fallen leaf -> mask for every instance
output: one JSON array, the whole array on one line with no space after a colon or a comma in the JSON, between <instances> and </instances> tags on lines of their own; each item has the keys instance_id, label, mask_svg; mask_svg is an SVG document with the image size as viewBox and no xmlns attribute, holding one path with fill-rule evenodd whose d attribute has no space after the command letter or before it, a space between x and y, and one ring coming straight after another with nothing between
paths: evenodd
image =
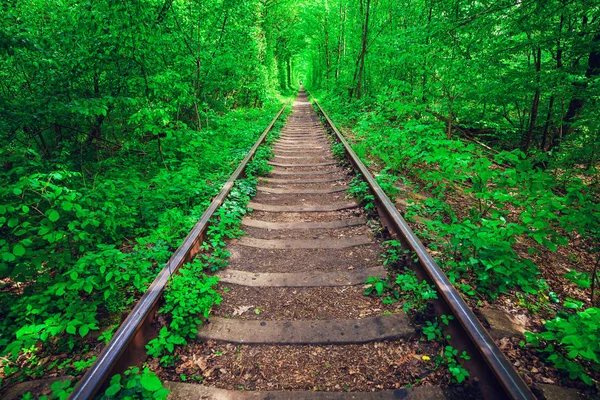
<instances>
[{"instance_id":1,"label":"fallen leaf","mask_svg":"<svg viewBox=\"0 0 600 400\"><path fill-rule=\"evenodd\" d=\"M255 306L251 305L249 306L241 306L234 309L233 316L240 315L241 315Z\"/></svg>"}]
</instances>

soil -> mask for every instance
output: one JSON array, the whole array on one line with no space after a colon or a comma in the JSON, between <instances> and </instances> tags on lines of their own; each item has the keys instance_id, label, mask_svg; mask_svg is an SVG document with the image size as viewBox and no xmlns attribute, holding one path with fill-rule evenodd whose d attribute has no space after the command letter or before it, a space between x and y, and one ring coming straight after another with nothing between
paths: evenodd
<instances>
[{"instance_id":1,"label":"soil","mask_svg":"<svg viewBox=\"0 0 600 400\"><path fill-rule=\"evenodd\" d=\"M160 368L155 361L151 366L170 381L181 381L182 374L189 380L196 376L202 377L200 383L213 385L220 388L238 390L307 390L330 391L368 391L398 388L409 385L449 385L450 377L445 368L435 368L434 356L441 352L443 346L434 342L422 342L416 339L356 345L330 346L307 345L303 346L251 345L235 345L209 341L205 343L193 343L178 351L182 361L173 369ZM430 357L429 361L423 360L423 356Z\"/></svg>"},{"instance_id":2,"label":"soil","mask_svg":"<svg viewBox=\"0 0 600 400\"><path fill-rule=\"evenodd\" d=\"M399 302L389 305L382 304L381 299L374 296L363 296L364 286L297 288L280 288L274 287L264 288L250 287L227 284L222 286L221 293L223 299L221 305L215 308L211 315L228 318L233 317L241 319L260 320L289 320L342 319L356 319L380 315L386 312L400 312L402 307Z\"/></svg>"}]
</instances>

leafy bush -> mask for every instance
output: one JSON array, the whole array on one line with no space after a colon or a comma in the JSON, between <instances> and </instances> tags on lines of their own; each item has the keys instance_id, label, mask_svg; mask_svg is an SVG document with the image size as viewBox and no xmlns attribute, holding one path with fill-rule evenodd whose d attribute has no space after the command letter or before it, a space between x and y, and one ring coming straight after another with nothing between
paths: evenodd
<instances>
[{"instance_id":1,"label":"leafy bush","mask_svg":"<svg viewBox=\"0 0 600 400\"><path fill-rule=\"evenodd\" d=\"M360 178L360 175L352 179L350 186L347 192L350 195L358 199L361 204L366 210L370 212L374 211L374 196L371 194L368 183Z\"/></svg>"},{"instance_id":2,"label":"leafy bush","mask_svg":"<svg viewBox=\"0 0 600 400\"><path fill-rule=\"evenodd\" d=\"M586 370L600 371L600 309L593 307L568 315L560 315L546 322L543 326L548 330L540 333L525 332L527 342L536 347L543 347L539 350L546 355L547 360L553 364L557 369L566 373L572 379L580 379L588 385L594 385L593 381Z\"/></svg>"},{"instance_id":3,"label":"leafy bush","mask_svg":"<svg viewBox=\"0 0 600 400\"><path fill-rule=\"evenodd\" d=\"M7 379L16 379L17 375L41 375L44 370L35 354L74 351L87 352L90 332L115 323L124 308L129 306L141 294L204 211L212 198L273 116L273 107L265 110L237 110L212 120L213 129L204 129L202 133L182 128L162 139L164 162L148 157L147 153L155 143L144 144L135 137L118 152L110 157L87 163L82 172L73 172L78 160L66 153L57 160L46 160L31 150L0 149L0 154L10 162L11 169L0 169L0 275L10 285L0 293L0 352ZM231 213L245 212L245 207L230 206L215 217L228 236L236 229ZM228 255L221 249L210 253L212 269ZM249 187L241 196L253 195ZM26 361L28 368L20 368Z\"/></svg>"},{"instance_id":4,"label":"leafy bush","mask_svg":"<svg viewBox=\"0 0 600 400\"><path fill-rule=\"evenodd\" d=\"M457 282L459 278L465 276L476 282L478 291L494 299L500 293L507 293L509 289L518 288L528 293L536 293L544 286L535 278L539 273L537 267L531 260L521 257L514 251L513 246L518 236L524 232L523 226L513 223L508 223L503 217L496 219L482 219L475 223L468 219L458 223L446 224L438 220L426 223L431 229L447 239L446 243L440 246L441 250L445 254L444 263L451 281Z\"/></svg>"},{"instance_id":5,"label":"leafy bush","mask_svg":"<svg viewBox=\"0 0 600 400\"><path fill-rule=\"evenodd\" d=\"M403 309L406 313L410 310L419 313L424 311L429 301L438 298L435 289L424 280L419 282L414 271L407 269L402 273L398 274L395 281L404 300Z\"/></svg>"},{"instance_id":6,"label":"leafy bush","mask_svg":"<svg viewBox=\"0 0 600 400\"><path fill-rule=\"evenodd\" d=\"M158 337L150 341L147 346L148 354L153 357L161 357L161 364L170 365L175 361L172 355L176 345L185 345L189 338L193 338L196 333L201 322L201 318L207 318L213 305L220 304L221 298L216 291L218 276L207 277L202 271L206 265L198 259L180 268L177 274L172 277L168 287L165 291L164 296L165 303L159 312L170 316L170 324L161 329Z\"/></svg>"},{"instance_id":7,"label":"leafy bush","mask_svg":"<svg viewBox=\"0 0 600 400\"><path fill-rule=\"evenodd\" d=\"M122 399L145 399L166 400L170 390L163 387L162 383L155 373L146 368L142 370L136 367L132 367L124 372L124 376L117 374L112 376L109 386L100 398L101 400Z\"/></svg>"}]
</instances>

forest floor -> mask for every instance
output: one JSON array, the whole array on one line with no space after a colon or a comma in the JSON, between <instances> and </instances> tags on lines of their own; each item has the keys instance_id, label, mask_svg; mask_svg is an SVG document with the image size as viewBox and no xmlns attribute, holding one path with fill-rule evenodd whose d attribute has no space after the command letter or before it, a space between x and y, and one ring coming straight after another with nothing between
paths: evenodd
<instances>
[{"instance_id":1,"label":"forest floor","mask_svg":"<svg viewBox=\"0 0 600 400\"><path fill-rule=\"evenodd\" d=\"M569 243L552 252L529 237L522 235L514 246L515 252L521 257L531 259L539 268L540 276L548 285L553 297L563 299L575 299L587 306L592 306L591 291L580 287L563 276L571 270L592 274L597 260L589 250L594 244L582 240L576 235L569 235L563 231L564 236L569 238ZM491 327L484 315L486 310L499 310L509 317L510 322L517 331L541 332L546 321L554 317L559 305L546 295L529 295L514 290L500 295L492 301L482 294L468 295L461 292L463 298L485 326ZM528 385L548 384L574 388L592 398L598 395L598 390L574 379L570 379L544 360L538 350L525 344L523 333L509 337L495 338L496 343L512 363ZM413 178L412 184L402 184L397 187L401 190L396 203L398 209L404 214L413 205L423 204L428 198L435 197L430 191L419 189L427 186L427 182ZM453 184L452 189L448 191L445 200L459 217L468 218L468 210L477 205L478 199L468 192L469 186ZM407 220L412 229L418 234L429 229L422 223L427 217L426 213L420 216L410 212ZM373 175L381 173L386 167L376 156L368 155L368 168ZM424 245L449 241L448 237L429 238L433 232L429 231L425 240ZM344 127L344 135L352 142L357 142L356 137L350 127ZM518 221L518 210L512 209L507 220ZM463 278L461 282L476 288L477 282ZM438 250L428 249L434 258L442 255ZM592 379L600 382L600 372L596 372ZM536 249L533 255L529 249ZM419 172L415 171L414 176L419 176Z\"/></svg>"}]
</instances>

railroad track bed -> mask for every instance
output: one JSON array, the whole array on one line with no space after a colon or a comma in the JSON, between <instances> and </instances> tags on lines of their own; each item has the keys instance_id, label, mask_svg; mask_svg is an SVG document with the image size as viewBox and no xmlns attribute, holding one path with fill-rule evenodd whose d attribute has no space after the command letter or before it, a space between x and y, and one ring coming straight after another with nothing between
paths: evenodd
<instances>
[{"instance_id":1,"label":"railroad track bed","mask_svg":"<svg viewBox=\"0 0 600 400\"><path fill-rule=\"evenodd\" d=\"M287 398L420 399L437 398L536 399L456 291L327 116L323 115L334 134L328 135L304 92L300 92L278 140L272 145L271 172L258 180L256 192L240 225L245 234L225 243L230 256L227 268L218 271L220 302L187 345L175 348L175 364L164 366L155 358L147 363L166 383L173 399L202 398ZM156 316L158 297L173 271L197 254L208 222L221 203L268 132L268 128L128 319L77 387L71 398L89 398L111 374L144 359L144 345L159 331ZM374 196L375 210L368 213L346 193L357 173L364 177ZM395 301L382 301L382 297L362 295L366 290L376 293L389 271L393 278L400 273L406 280L397 284L399 294ZM349 163L338 163L330 148L336 137L345 146ZM405 250L385 243L391 238ZM436 290L437 296L424 296Z\"/></svg>"},{"instance_id":2,"label":"railroad track bed","mask_svg":"<svg viewBox=\"0 0 600 400\"><path fill-rule=\"evenodd\" d=\"M346 194L352 175L352 169L340 165L330 150L331 143L322 126L311 122L316 116L306 98L302 96L297 101L279 140L273 146L274 156L269 163L273 168L269 175L260 179L256 195L248 205L252 211L242 219L243 237L228 241L227 248L231 254L228 267L220 273L222 303L214 309L209 320L198 332L199 341L178 350L179 362L172 368L161 368L156 360L152 365L166 380L177 382L201 379L202 386L191 387L172 384L173 395L183 398L192 390L208 390L205 386L230 390L366 392L397 389L409 385L449 385L451 378L447 370L432 367L428 361L443 350L442 343L422 341L402 309L401 303L383 304L379 298L363 295L365 280L370 276L386 276L381 257L384 252L382 227Z\"/></svg>"}]
</instances>

